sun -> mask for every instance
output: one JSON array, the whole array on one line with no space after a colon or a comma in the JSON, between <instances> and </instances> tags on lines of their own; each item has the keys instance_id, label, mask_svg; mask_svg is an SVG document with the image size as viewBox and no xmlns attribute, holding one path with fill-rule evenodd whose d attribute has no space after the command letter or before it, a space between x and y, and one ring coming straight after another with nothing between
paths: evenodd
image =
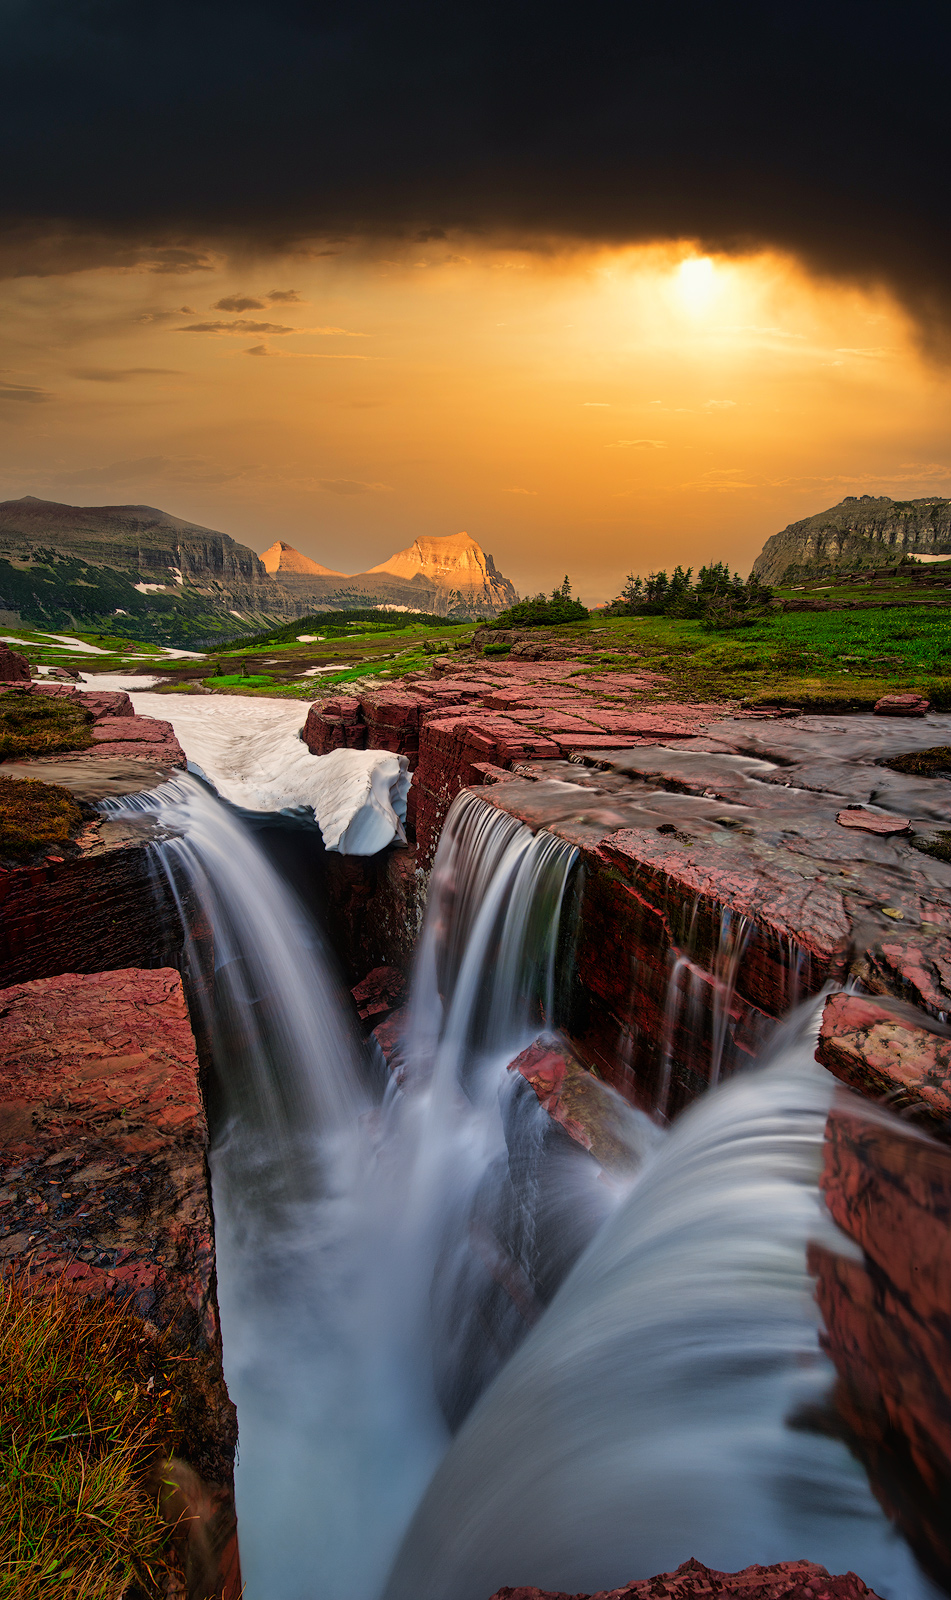
<instances>
[{"instance_id":1,"label":"sun","mask_svg":"<svg viewBox=\"0 0 951 1600\"><path fill-rule=\"evenodd\" d=\"M676 271L675 279L677 296L685 309L696 314L705 311L715 297L718 288L716 265L710 257L692 257L682 261Z\"/></svg>"}]
</instances>

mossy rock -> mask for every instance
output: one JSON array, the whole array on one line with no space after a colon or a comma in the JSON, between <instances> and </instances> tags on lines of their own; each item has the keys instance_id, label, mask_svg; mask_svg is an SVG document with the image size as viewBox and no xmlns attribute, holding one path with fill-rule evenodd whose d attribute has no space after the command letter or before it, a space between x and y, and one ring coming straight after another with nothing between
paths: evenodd
<instances>
[{"instance_id":1,"label":"mossy rock","mask_svg":"<svg viewBox=\"0 0 951 1600\"><path fill-rule=\"evenodd\" d=\"M53 851L67 848L83 823L83 814L70 792L62 787L30 779L13 779L0 776L0 861L21 864Z\"/></svg>"},{"instance_id":2,"label":"mossy rock","mask_svg":"<svg viewBox=\"0 0 951 1600\"><path fill-rule=\"evenodd\" d=\"M951 747L938 746L922 750L915 751L883 761L882 765L902 774L926 777L951 777Z\"/></svg>"},{"instance_id":3,"label":"mossy rock","mask_svg":"<svg viewBox=\"0 0 951 1600\"><path fill-rule=\"evenodd\" d=\"M72 699L25 690L8 691L0 696L0 759L17 758L23 759L88 748L92 743L91 729L94 721L92 713Z\"/></svg>"},{"instance_id":4,"label":"mossy rock","mask_svg":"<svg viewBox=\"0 0 951 1600\"><path fill-rule=\"evenodd\" d=\"M931 835L916 835L911 841L914 848L944 862L951 863L951 832L941 831Z\"/></svg>"}]
</instances>

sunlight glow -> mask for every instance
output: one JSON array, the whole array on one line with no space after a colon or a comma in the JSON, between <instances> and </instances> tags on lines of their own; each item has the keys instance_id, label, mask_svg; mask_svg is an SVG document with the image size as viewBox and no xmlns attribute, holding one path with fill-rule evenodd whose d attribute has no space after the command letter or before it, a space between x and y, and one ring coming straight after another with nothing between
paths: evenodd
<instances>
[{"instance_id":1,"label":"sunlight glow","mask_svg":"<svg viewBox=\"0 0 951 1600\"><path fill-rule=\"evenodd\" d=\"M676 284L678 296L684 306L693 313L698 314L707 309L717 292L716 269L713 260L708 257L688 258L680 263L676 276Z\"/></svg>"}]
</instances>

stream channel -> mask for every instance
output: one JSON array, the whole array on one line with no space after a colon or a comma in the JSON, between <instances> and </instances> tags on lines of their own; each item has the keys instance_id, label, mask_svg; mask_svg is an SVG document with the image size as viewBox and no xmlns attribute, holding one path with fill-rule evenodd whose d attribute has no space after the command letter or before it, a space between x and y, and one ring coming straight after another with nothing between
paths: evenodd
<instances>
[{"instance_id":1,"label":"stream channel","mask_svg":"<svg viewBox=\"0 0 951 1600\"><path fill-rule=\"evenodd\" d=\"M819 1189L827 1115L843 1088L813 1058L822 1000L813 997L778 1026L756 1062L713 1087L670 1123L632 1108L605 1085L623 1158L609 1171L554 1124L511 1061L535 1039L557 1037L571 972L574 847L466 792L454 802L442 832L417 950L400 1069L390 1076L379 1051L363 1042L305 891L316 829L303 811L316 759L296 739L301 707L275 701L155 696L133 689L136 711L170 718L194 768L145 796L109 803L153 829L155 892L198 903L215 955L209 977L206 940L190 940L184 955L190 1005L214 1058L211 1155L225 1367L241 1430L236 1484L242 1566L248 1600L483 1600L504 1584L591 1592L671 1569L691 1555L721 1571L803 1557L858 1574L885 1600L920 1600L939 1594L880 1507L860 1462L834 1430L816 1423L834 1383L806 1252L816 1246L856 1263L862 1254L832 1223ZM852 1096L870 1123L883 1122L915 1152L933 1143L908 1124Z\"/></svg>"}]
</instances>

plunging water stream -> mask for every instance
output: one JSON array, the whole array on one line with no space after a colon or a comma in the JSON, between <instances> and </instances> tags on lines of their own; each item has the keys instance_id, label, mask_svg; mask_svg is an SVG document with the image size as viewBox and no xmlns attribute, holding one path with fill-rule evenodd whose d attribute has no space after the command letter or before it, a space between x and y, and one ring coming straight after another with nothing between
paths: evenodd
<instances>
[{"instance_id":1,"label":"plunging water stream","mask_svg":"<svg viewBox=\"0 0 951 1600\"><path fill-rule=\"evenodd\" d=\"M226 1373L241 1425L237 1492L243 1572L250 1600L485 1600L503 1582L591 1590L667 1569L690 1555L724 1568L804 1556L859 1573L887 1600L913 1600L930 1592L842 1443L789 1425L791 1416L830 1388L806 1263L808 1240L851 1251L823 1212L817 1183L833 1080L813 1062L814 1014L792 1025L770 1065L712 1091L663 1136L637 1113L629 1124L633 1177L607 1185L594 1159L559 1133L509 1062L537 1034L557 1028L559 926L575 851L468 795L455 802L443 831L415 970L402 1071L382 1090L348 1021L311 923L238 818L189 776L138 802L160 826L156 880L183 904L197 897L211 933L189 944L190 985L213 1045L218 1109L212 1161ZM724 986L742 955L742 928L725 940Z\"/></svg>"}]
</instances>

